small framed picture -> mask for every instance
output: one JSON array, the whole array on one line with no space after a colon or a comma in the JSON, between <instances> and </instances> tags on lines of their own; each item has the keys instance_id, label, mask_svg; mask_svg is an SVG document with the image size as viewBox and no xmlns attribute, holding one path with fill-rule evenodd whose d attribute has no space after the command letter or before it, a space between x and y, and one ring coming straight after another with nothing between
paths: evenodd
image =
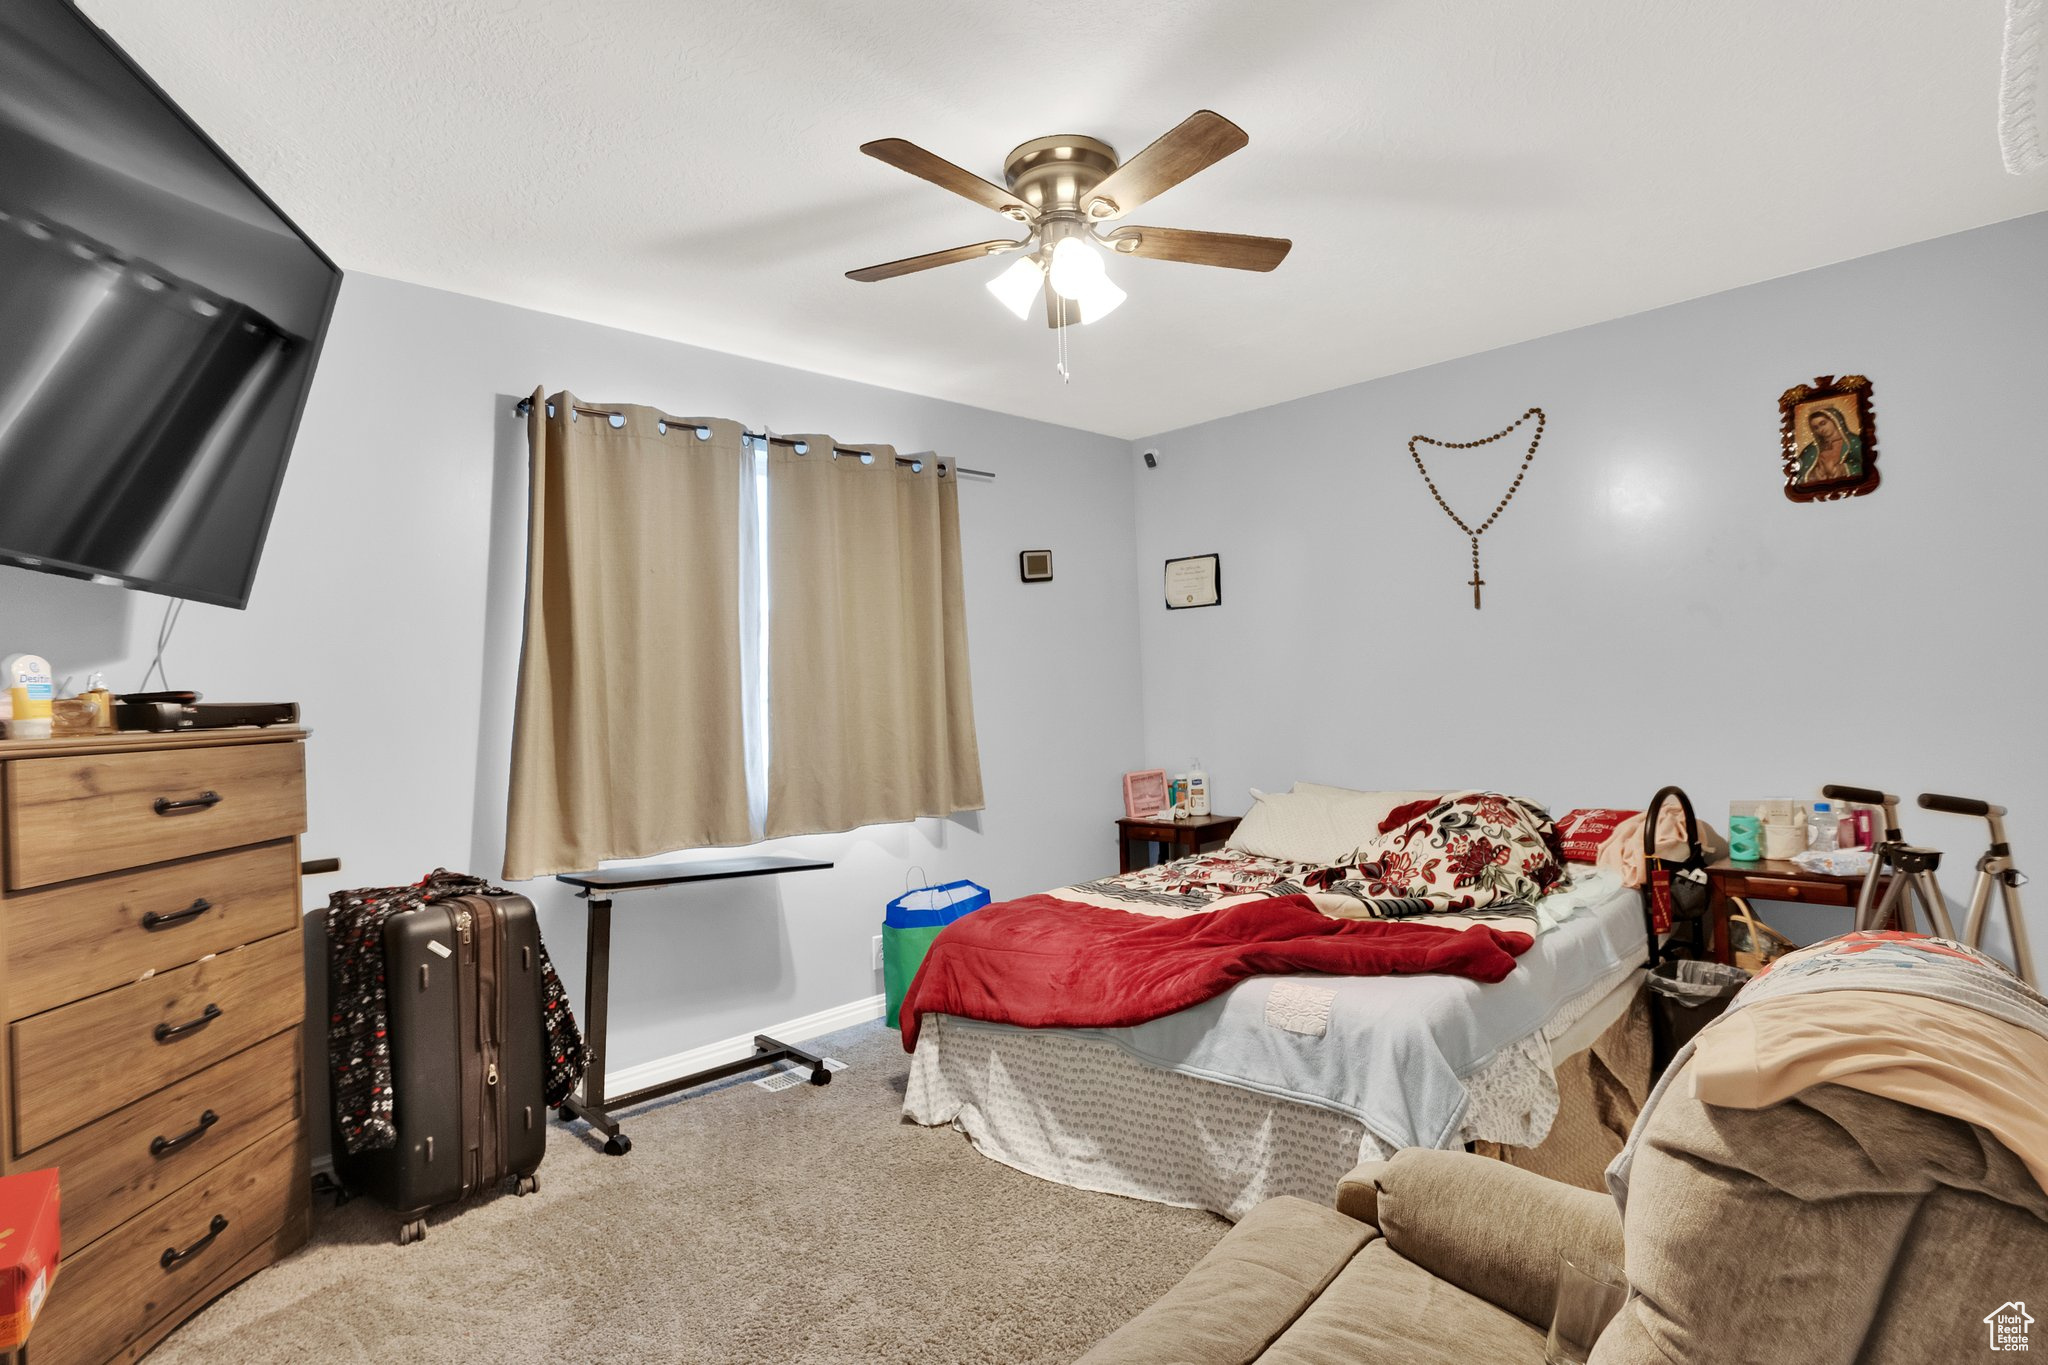
<instances>
[{"instance_id":1,"label":"small framed picture","mask_svg":"<svg viewBox=\"0 0 2048 1365\"><path fill-rule=\"evenodd\" d=\"M1166 560L1164 570L1164 594L1167 608L1174 610L1220 605L1220 556L1214 553Z\"/></svg>"},{"instance_id":2,"label":"small framed picture","mask_svg":"<svg viewBox=\"0 0 2048 1365\"><path fill-rule=\"evenodd\" d=\"M1152 817L1161 814L1167 807L1167 780L1165 770L1148 770L1126 773L1123 780L1126 817L1135 819Z\"/></svg>"},{"instance_id":3,"label":"small framed picture","mask_svg":"<svg viewBox=\"0 0 2048 1365\"><path fill-rule=\"evenodd\" d=\"M1020 576L1023 582L1044 582L1053 580L1052 552L1048 550L1025 550L1020 553Z\"/></svg>"},{"instance_id":4,"label":"small framed picture","mask_svg":"<svg viewBox=\"0 0 2048 1365\"><path fill-rule=\"evenodd\" d=\"M1787 498L1796 501L1834 500L1867 494L1878 486L1877 443L1870 380L1857 374L1839 378L1820 376L1810 385L1798 385L1781 394L1781 461Z\"/></svg>"}]
</instances>

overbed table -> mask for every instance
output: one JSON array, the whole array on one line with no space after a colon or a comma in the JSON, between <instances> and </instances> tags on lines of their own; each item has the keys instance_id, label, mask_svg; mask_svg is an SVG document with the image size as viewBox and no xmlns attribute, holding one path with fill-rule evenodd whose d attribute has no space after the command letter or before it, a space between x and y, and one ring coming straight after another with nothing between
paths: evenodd
<instances>
[{"instance_id":1,"label":"overbed table","mask_svg":"<svg viewBox=\"0 0 2048 1365\"><path fill-rule=\"evenodd\" d=\"M754 856L685 862L679 861L561 875L556 880L578 888L588 912L584 1023L587 1063L581 1090L562 1103L557 1113L564 1122L580 1117L607 1135L603 1150L609 1155L625 1155L633 1146L614 1117L613 1112L769 1064L791 1059L811 1068L810 1083L828 1085L831 1074L821 1058L763 1034L754 1036L754 1053L744 1058L611 1098L604 1091L612 899L618 893L698 882L832 868L830 861L784 856Z\"/></svg>"}]
</instances>

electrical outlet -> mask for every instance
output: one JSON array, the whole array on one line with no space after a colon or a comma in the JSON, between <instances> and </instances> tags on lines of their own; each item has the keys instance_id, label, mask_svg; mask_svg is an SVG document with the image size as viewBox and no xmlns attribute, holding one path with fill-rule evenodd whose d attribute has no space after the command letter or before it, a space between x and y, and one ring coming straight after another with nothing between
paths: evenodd
<instances>
[{"instance_id":1,"label":"electrical outlet","mask_svg":"<svg viewBox=\"0 0 2048 1365\"><path fill-rule=\"evenodd\" d=\"M871 964L874 969L880 970L884 967L883 950L883 936L877 935L871 939Z\"/></svg>"}]
</instances>

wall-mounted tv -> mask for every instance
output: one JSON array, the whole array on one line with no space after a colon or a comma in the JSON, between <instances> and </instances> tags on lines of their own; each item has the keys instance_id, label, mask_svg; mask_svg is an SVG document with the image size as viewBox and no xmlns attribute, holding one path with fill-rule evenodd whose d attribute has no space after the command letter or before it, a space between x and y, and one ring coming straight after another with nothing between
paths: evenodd
<instances>
[{"instance_id":1,"label":"wall-mounted tv","mask_svg":"<svg viewBox=\"0 0 2048 1365\"><path fill-rule=\"evenodd\" d=\"M245 605L342 273L107 36L66 0L7 0L0 4L0 456L0 563L115 581L169 595L241 608Z\"/></svg>"}]
</instances>

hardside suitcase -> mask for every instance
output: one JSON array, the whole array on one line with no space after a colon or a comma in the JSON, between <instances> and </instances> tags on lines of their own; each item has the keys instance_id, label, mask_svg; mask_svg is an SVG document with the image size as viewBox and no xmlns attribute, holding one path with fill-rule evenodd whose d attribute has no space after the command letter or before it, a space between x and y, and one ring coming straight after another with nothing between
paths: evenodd
<instances>
[{"instance_id":1,"label":"hardside suitcase","mask_svg":"<svg viewBox=\"0 0 2048 1365\"><path fill-rule=\"evenodd\" d=\"M546 1152L546 1121L540 941L534 906L525 896L505 893L459 896L388 916L382 932L397 1142L391 1147L338 1158L346 1184L374 1195L405 1218L397 1239L403 1245L425 1236L425 1211L469 1196L510 1177L521 1196L538 1188L534 1173Z\"/></svg>"}]
</instances>

